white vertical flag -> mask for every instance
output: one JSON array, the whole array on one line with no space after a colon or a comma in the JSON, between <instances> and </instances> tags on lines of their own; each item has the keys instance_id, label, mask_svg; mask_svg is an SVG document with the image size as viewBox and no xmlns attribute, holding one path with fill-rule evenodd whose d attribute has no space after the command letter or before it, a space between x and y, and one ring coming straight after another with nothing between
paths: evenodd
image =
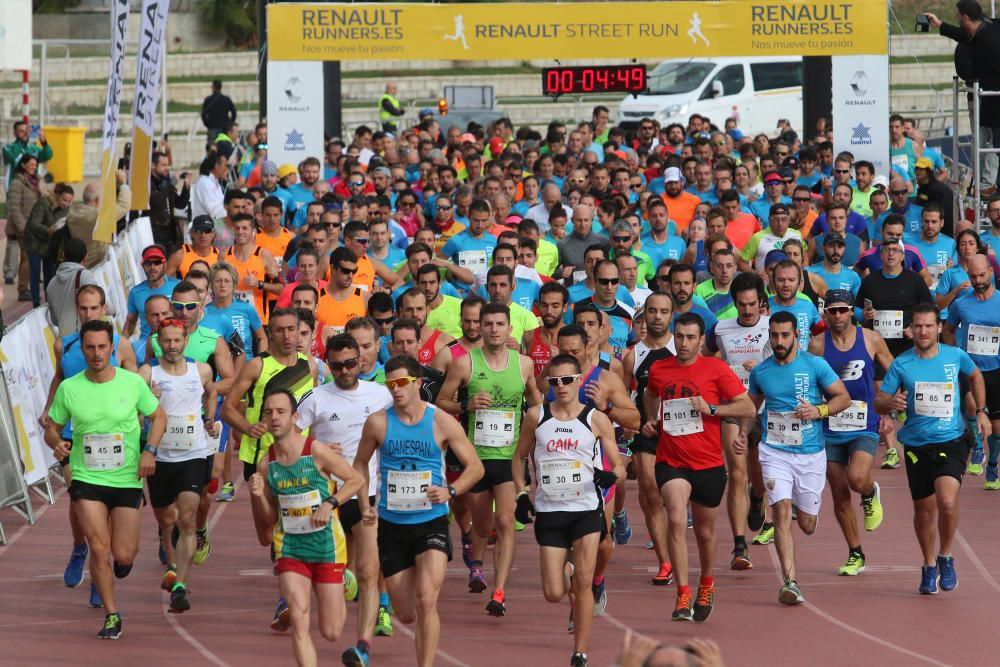
<instances>
[{"instance_id":1,"label":"white vertical flag","mask_svg":"<svg viewBox=\"0 0 1000 667\"><path fill-rule=\"evenodd\" d=\"M151 154L157 105L162 58L167 54L165 40L169 0L143 0L141 18L136 69L136 89L133 113L133 135L131 168L129 181L132 193L131 210L138 211L149 209Z\"/></svg>"}]
</instances>

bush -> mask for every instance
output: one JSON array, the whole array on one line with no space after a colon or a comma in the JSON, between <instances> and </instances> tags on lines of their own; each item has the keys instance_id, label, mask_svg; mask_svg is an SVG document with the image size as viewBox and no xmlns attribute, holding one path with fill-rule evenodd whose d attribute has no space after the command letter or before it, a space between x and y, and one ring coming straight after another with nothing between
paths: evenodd
<instances>
[{"instance_id":1,"label":"bush","mask_svg":"<svg viewBox=\"0 0 1000 667\"><path fill-rule=\"evenodd\" d=\"M195 8L203 20L207 29L225 34L226 46L237 47L256 46L257 16L257 0L196 0Z\"/></svg>"}]
</instances>

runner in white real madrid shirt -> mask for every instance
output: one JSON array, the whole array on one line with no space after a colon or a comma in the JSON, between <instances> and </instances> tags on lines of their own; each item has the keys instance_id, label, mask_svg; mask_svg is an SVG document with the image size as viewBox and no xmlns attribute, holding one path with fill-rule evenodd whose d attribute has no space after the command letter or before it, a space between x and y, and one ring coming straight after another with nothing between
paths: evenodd
<instances>
[{"instance_id":1,"label":"runner in white real madrid shirt","mask_svg":"<svg viewBox=\"0 0 1000 667\"><path fill-rule=\"evenodd\" d=\"M298 411L296 427L309 430L310 434L324 442L339 444L341 455L352 465L356 457L363 427L368 416L391 406L393 400L388 390L379 384L359 380L360 366L360 352L358 344L350 334L340 334L327 339L326 354L334 382L314 388L303 396ZM377 526L363 524L358 498L353 498L340 506L340 520L347 538L349 565L359 582L357 644L347 649L342 657L346 665L366 664L378 609L378 563ZM378 486L378 456L369 461L368 487L364 494L373 500Z\"/></svg>"},{"instance_id":2,"label":"runner in white real madrid shirt","mask_svg":"<svg viewBox=\"0 0 1000 667\"><path fill-rule=\"evenodd\" d=\"M958 496L969 450L969 439L961 409L959 376L965 376L975 403L978 430L984 440L992 433L983 375L965 351L939 342L940 320L938 307L930 303L921 303L914 307L910 323L914 347L897 357L890 367L875 398L875 408L881 415L893 411L905 413L907 419L897 435L904 448L904 460L914 511L914 527L923 557L921 582L918 591L922 594L937 594L939 585L942 590L951 591L958 585L951 549L958 527L959 513ZM935 553L939 534L941 547Z\"/></svg>"},{"instance_id":3,"label":"runner in white real madrid shirt","mask_svg":"<svg viewBox=\"0 0 1000 667\"><path fill-rule=\"evenodd\" d=\"M805 602L796 580L791 511L795 504L799 526L807 536L815 531L825 480L826 458L821 420L850 406L851 399L844 385L826 361L798 348L797 318L793 313L782 311L771 316L769 323L769 341L774 355L753 368L750 375L749 393L757 408L765 407L761 416L762 432L759 457L769 501L774 516L776 549L782 569L783 585L779 593L779 603L791 605Z\"/></svg>"},{"instance_id":4,"label":"runner in white real madrid shirt","mask_svg":"<svg viewBox=\"0 0 1000 667\"><path fill-rule=\"evenodd\" d=\"M848 289L835 289L827 291L824 312L828 328L826 332L815 336L810 341L809 352L826 360L841 379L851 396L851 405L844 411L827 419L824 425L827 462L827 481L830 487L836 517L849 548L847 563L837 571L842 576L856 576L865 570L865 556L862 549L854 510L851 506L851 491L860 494L865 531L873 531L881 524L883 517L879 485L871 479L871 469L878 443L879 419L872 406L875 393L874 379L877 365L885 372L893 359L884 340L877 332L854 325L852 321L854 298Z\"/></svg>"},{"instance_id":5,"label":"runner in white real madrid shirt","mask_svg":"<svg viewBox=\"0 0 1000 667\"><path fill-rule=\"evenodd\" d=\"M187 574L192 565L196 546L196 517L202 489L210 479L212 470L206 458L212 451L207 434L217 439L220 427L214 420L217 397L213 381L214 375L208 364L185 358L184 351L188 338L185 321L170 318L163 321L157 331L162 356L151 360L139 369L139 374L150 386L167 415L167 427L156 453L156 471L148 480L150 500L159 526L162 544L167 556L167 568L160 585L170 593L169 611L179 613L189 609ZM179 530L175 548L170 537L175 524Z\"/></svg>"},{"instance_id":6,"label":"runner in white real madrid shirt","mask_svg":"<svg viewBox=\"0 0 1000 667\"><path fill-rule=\"evenodd\" d=\"M594 601L591 583L596 563L599 542L605 530L602 495L598 487L609 488L625 479L625 471L618 454L613 425L606 415L580 402L581 366L573 355L559 354L550 363L546 380L554 393L554 401L529 408L523 420L512 469L517 496L516 518L523 523L535 522L535 536L539 545L543 594L548 602L557 603L568 593L573 592L574 650L570 663L571 667L585 667L589 664L586 652L593 617ZM524 477L524 463L529 456L534 460L536 485L534 505L530 499ZM573 575L568 583L564 572L571 549L573 556ZM602 452L610 464L610 470L602 469Z\"/></svg>"},{"instance_id":7,"label":"runner in white real madrid shirt","mask_svg":"<svg viewBox=\"0 0 1000 667\"><path fill-rule=\"evenodd\" d=\"M378 522L378 552L381 570L398 619L405 624L415 623L416 662L419 667L430 667L435 661L440 633L437 600L452 553L448 520L448 502L468 491L483 474L484 468L462 426L451 415L420 399L421 367L414 357L393 357L385 364L386 386L392 395L393 405L386 410L375 412L365 422L354 465L356 471L368 475L375 451L379 451L377 473L379 481L378 507L371 506L363 493L359 498L363 522L373 529ZM445 449L450 449L465 468L449 486L445 476Z\"/></svg>"},{"instance_id":8,"label":"runner in white real madrid shirt","mask_svg":"<svg viewBox=\"0 0 1000 667\"><path fill-rule=\"evenodd\" d=\"M757 447L760 437L760 427L757 419L722 418L721 437L729 477L726 502L728 516L734 539L734 546L730 569L745 570L753 567L746 541L746 530L761 531L753 542L767 545L773 538L773 524L765 521L764 492ZM729 290L738 316L720 320L706 332L706 349L726 362L742 382L745 388L749 388L749 376L752 368L771 355L768 333L768 317L762 314L767 305L767 298L763 281L757 274L743 272L733 279ZM736 453L734 443L739 434L745 435L748 447L745 453ZM749 510L746 489L750 477Z\"/></svg>"}]
</instances>

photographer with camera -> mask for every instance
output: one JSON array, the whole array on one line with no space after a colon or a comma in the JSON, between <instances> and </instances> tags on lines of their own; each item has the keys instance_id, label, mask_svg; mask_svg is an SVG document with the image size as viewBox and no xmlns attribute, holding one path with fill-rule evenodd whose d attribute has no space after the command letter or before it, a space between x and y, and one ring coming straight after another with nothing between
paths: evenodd
<instances>
[{"instance_id":1,"label":"photographer with camera","mask_svg":"<svg viewBox=\"0 0 1000 667\"><path fill-rule=\"evenodd\" d=\"M151 159L149 211L154 242L166 247L168 257L179 250L184 242L190 194L191 181L188 173L181 173L179 181L174 179L169 172L170 161L165 154L157 151L152 153Z\"/></svg>"},{"instance_id":2,"label":"photographer with camera","mask_svg":"<svg viewBox=\"0 0 1000 667\"><path fill-rule=\"evenodd\" d=\"M957 26L945 23L934 14L926 13L918 18L917 26L919 31L925 22L938 29L941 35L958 42L955 52L956 74L968 83L978 80L981 90L1000 91L1000 26L994 21L984 16L982 8L976 0L959 0L956 4L959 22ZM979 129L981 146L1000 148L1000 97L981 97L980 108ZM992 196L996 191L998 171L998 155L994 153L983 153L980 159L980 181L981 193L984 198Z\"/></svg>"}]
</instances>

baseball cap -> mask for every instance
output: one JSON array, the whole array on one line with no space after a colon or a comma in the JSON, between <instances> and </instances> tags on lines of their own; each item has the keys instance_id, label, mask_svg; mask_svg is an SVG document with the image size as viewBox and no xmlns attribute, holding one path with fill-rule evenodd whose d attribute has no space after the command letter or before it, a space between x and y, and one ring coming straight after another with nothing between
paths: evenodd
<instances>
[{"instance_id":1,"label":"baseball cap","mask_svg":"<svg viewBox=\"0 0 1000 667\"><path fill-rule=\"evenodd\" d=\"M789 214L789 209L788 205L784 203L779 202L774 204L770 207L769 216L773 216L777 214Z\"/></svg>"},{"instance_id":2,"label":"baseball cap","mask_svg":"<svg viewBox=\"0 0 1000 667\"><path fill-rule=\"evenodd\" d=\"M769 251L765 257L765 263L764 261L765 268L784 260L788 259L787 254L781 250L776 249Z\"/></svg>"},{"instance_id":3,"label":"baseball cap","mask_svg":"<svg viewBox=\"0 0 1000 667\"><path fill-rule=\"evenodd\" d=\"M824 300L825 307L829 307L832 303L842 303L852 307L854 306L854 298L852 293L850 290L840 289L827 290Z\"/></svg>"},{"instance_id":4,"label":"baseball cap","mask_svg":"<svg viewBox=\"0 0 1000 667\"><path fill-rule=\"evenodd\" d=\"M769 181L780 183L782 179L781 175L776 171L770 171L765 173L762 180L766 185Z\"/></svg>"},{"instance_id":5,"label":"baseball cap","mask_svg":"<svg viewBox=\"0 0 1000 667\"><path fill-rule=\"evenodd\" d=\"M210 216L206 215L197 215L192 222L191 229L192 232L212 232L215 228L214 222Z\"/></svg>"},{"instance_id":6,"label":"baseball cap","mask_svg":"<svg viewBox=\"0 0 1000 667\"><path fill-rule=\"evenodd\" d=\"M682 173L680 169L676 167L670 167L665 171L664 176L664 182L683 182L684 180Z\"/></svg>"},{"instance_id":7,"label":"baseball cap","mask_svg":"<svg viewBox=\"0 0 1000 667\"><path fill-rule=\"evenodd\" d=\"M793 170L787 166L787 161L785 166L781 167L778 171L780 178L785 179L794 179L795 177Z\"/></svg>"},{"instance_id":8,"label":"baseball cap","mask_svg":"<svg viewBox=\"0 0 1000 667\"><path fill-rule=\"evenodd\" d=\"M467 132L459 136L459 141L463 143L475 143L475 136L472 134Z\"/></svg>"},{"instance_id":9,"label":"baseball cap","mask_svg":"<svg viewBox=\"0 0 1000 667\"><path fill-rule=\"evenodd\" d=\"M490 140L489 145L490 151L493 156L497 157L503 152L504 148L504 141L499 137L495 137Z\"/></svg>"},{"instance_id":10,"label":"baseball cap","mask_svg":"<svg viewBox=\"0 0 1000 667\"><path fill-rule=\"evenodd\" d=\"M142 260L145 261L160 259L158 260L166 260L166 254L164 248L157 244L153 244L142 251Z\"/></svg>"},{"instance_id":11,"label":"baseball cap","mask_svg":"<svg viewBox=\"0 0 1000 667\"><path fill-rule=\"evenodd\" d=\"M376 174L385 175L383 176L391 177L392 174L389 168L384 166L380 166L373 170L373 175Z\"/></svg>"},{"instance_id":12,"label":"baseball cap","mask_svg":"<svg viewBox=\"0 0 1000 667\"><path fill-rule=\"evenodd\" d=\"M293 174L297 174L297 170L291 165L286 163L277 168L277 176L281 179Z\"/></svg>"},{"instance_id":13,"label":"baseball cap","mask_svg":"<svg viewBox=\"0 0 1000 667\"><path fill-rule=\"evenodd\" d=\"M278 174L278 170L277 166L274 162L269 160L265 160L261 165L261 176L267 176L276 175Z\"/></svg>"},{"instance_id":14,"label":"baseball cap","mask_svg":"<svg viewBox=\"0 0 1000 667\"><path fill-rule=\"evenodd\" d=\"M784 168L795 169L799 168L799 159L794 156L789 156L783 161L782 165Z\"/></svg>"},{"instance_id":15,"label":"baseball cap","mask_svg":"<svg viewBox=\"0 0 1000 667\"><path fill-rule=\"evenodd\" d=\"M922 157L917 160L915 164L915 168L921 168L926 169L933 170L933 163L928 157Z\"/></svg>"},{"instance_id":16,"label":"baseball cap","mask_svg":"<svg viewBox=\"0 0 1000 667\"><path fill-rule=\"evenodd\" d=\"M825 234L823 240L823 244L824 246L836 243L838 243L842 245L846 245L846 241L844 236L838 232L830 232Z\"/></svg>"},{"instance_id":17,"label":"baseball cap","mask_svg":"<svg viewBox=\"0 0 1000 667\"><path fill-rule=\"evenodd\" d=\"M875 176L873 180L873 186L879 188L884 189L888 189L889 185L889 179L884 175L880 175Z\"/></svg>"}]
</instances>

